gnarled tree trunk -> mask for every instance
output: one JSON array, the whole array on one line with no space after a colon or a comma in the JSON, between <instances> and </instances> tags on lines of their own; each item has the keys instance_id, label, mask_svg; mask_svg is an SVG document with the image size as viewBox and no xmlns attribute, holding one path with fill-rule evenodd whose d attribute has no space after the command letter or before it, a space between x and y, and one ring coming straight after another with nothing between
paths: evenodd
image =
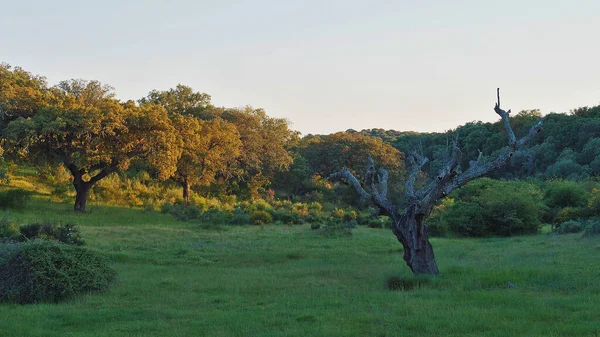
<instances>
[{"instance_id":1,"label":"gnarled tree trunk","mask_svg":"<svg viewBox=\"0 0 600 337\"><path fill-rule=\"evenodd\" d=\"M95 183L107 176L111 173L116 171L116 165L112 166L102 169L99 173L92 177L89 181L85 181L83 178L87 171L84 169L78 169L77 166L72 163L65 163L65 165L69 170L73 177L73 185L75 189L76 193L75 201L74 206L74 211L78 213L86 213L86 205L89 191Z\"/></svg>"},{"instance_id":2,"label":"gnarled tree trunk","mask_svg":"<svg viewBox=\"0 0 600 337\"><path fill-rule=\"evenodd\" d=\"M388 172L382 168L376 170L374 161L370 158L365 178L362 184L347 168L330 176L330 180L342 180L353 186L360 196L378 207L381 212L391 218L393 223L393 232L404 249L404 260L415 275L425 274L432 275L438 275L439 271L432 246L429 240L427 227L424 221L430 214L437 202L456 189L474 179L482 176L506 164L516 150L541 131L542 120L530 129L527 135L517 141L510 124L509 117L510 111L505 111L500 108L500 97L498 88L498 100L493 110L501 117L509 139L509 143L495 159L485 160L481 152L476 160L470 161L468 170L464 171L459 167L461 152L456 143L450 158L434 179L425 187L415 192L415 182L419 171L429 160L413 151L407 158L410 170L405 184L407 205L403 213L399 212L396 207L389 202L387 194L388 186Z\"/></svg>"}]
</instances>

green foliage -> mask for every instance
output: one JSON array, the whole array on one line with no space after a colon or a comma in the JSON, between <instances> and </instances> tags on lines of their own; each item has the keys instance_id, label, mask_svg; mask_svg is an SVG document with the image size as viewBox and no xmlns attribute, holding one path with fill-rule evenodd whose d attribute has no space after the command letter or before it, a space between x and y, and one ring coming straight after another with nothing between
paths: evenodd
<instances>
[{"instance_id":1,"label":"green foliage","mask_svg":"<svg viewBox=\"0 0 600 337\"><path fill-rule=\"evenodd\" d=\"M30 201L32 196L32 192L22 189L13 189L9 190L0 192L0 208L7 209L15 209L20 210L25 208Z\"/></svg>"},{"instance_id":2,"label":"green foliage","mask_svg":"<svg viewBox=\"0 0 600 337\"><path fill-rule=\"evenodd\" d=\"M270 224L273 220L272 216L267 212L263 210L254 210L250 215L249 219L251 224L255 225L266 224Z\"/></svg>"},{"instance_id":3,"label":"green foliage","mask_svg":"<svg viewBox=\"0 0 600 337\"><path fill-rule=\"evenodd\" d=\"M586 202L586 191L583 185L574 181L566 180L552 180L547 183L546 192L545 190L544 200L547 206L553 208L576 207L584 206Z\"/></svg>"},{"instance_id":4,"label":"green foliage","mask_svg":"<svg viewBox=\"0 0 600 337\"><path fill-rule=\"evenodd\" d=\"M164 214L171 213L172 209L174 208L174 204L170 202L165 202L161 207L160 212Z\"/></svg>"},{"instance_id":5,"label":"green foliage","mask_svg":"<svg viewBox=\"0 0 600 337\"><path fill-rule=\"evenodd\" d=\"M10 259L0 265L0 301L9 301L24 304L46 301L55 302L81 293L106 291L116 277L116 272L109 267L106 260L93 251L78 247L60 244L52 241L44 240L37 240L29 242L22 243L19 249L14 251ZM4 245L0 245L0 251L6 249Z\"/></svg>"},{"instance_id":6,"label":"green foliage","mask_svg":"<svg viewBox=\"0 0 600 337\"><path fill-rule=\"evenodd\" d=\"M321 227L319 233L324 236L328 237L351 236L356 223L355 221L351 222L341 222L333 220L329 220L331 221L326 222L324 226Z\"/></svg>"},{"instance_id":7,"label":"green foliage","mask_svg":"<svg viewBox=\"0 0 600 337\"><path fill-rule=\"evenodd\" d=\"M594 219L585 222L585 230L583 236L586 237L592 236L596 236L600 235L600 219Z\"/></svg>"},{"instance_id":8,"label":"green foliage","mask_svg":"<svg viewBox=\"0 0 600 337\"><path fill-rule=\"evenodd\" d=\"M250 218L249 214L240 208L235 208L233 212L233 215L230 221L231 224L236 225L245 225L250 223Z\"/></svg>"},{"instance_id":9,"label":"green foliage","mask_svg":"<svg viewBox=\"0 0 600 337\"><path fill-rule=\"evenodd\" d=\"M286 209L282 209L280 208L278 209L273 209L270 213L275 221L279 221L284 224L290 225L294 224L299 224L303 223L303 221L299 214L295 212Z\"/></svg>"},{"instance_id":10,"label":"green foliage","mask_svg":"<svg viewBox=\"0 0 600 337\"><path fill-rule=\"evenodd\" d=\"M0 239L17 240L19 239L19 227L15 224L9 221L8 217L4 216L6 217L0 218Z\"/></svg>"},{"instance_id":11,"label":"green foliage","mask_svg":"<svg viewBox=\"0 0 600 337\"><path fill-rule=\"evenodd\" d=\"M556 232L559 234L564 234L577 233L582 232L584 228L580 222L572 220L571 220L564 222L557 227Z\"/></svg>"},{"instance_id":12,"label":"green foliage","mask_svg":"<svg viewBox=\"0 0 600 337\"><path fill-rule=\"evenodd\" d=\"M21 238L28 240L32 240L39 238L50 240L55 240L64 243L64 244L80 246L84 245L85 243L81 236L79 228L73 223L58 224L50 222L45 222L41 223L34 223L22 226L20 229Z\"/></svg>"},{"instance_id":13,"label":"green foliage","mask_svg":"<svg viewBox=\"0 0 600 337\"><path fill-rule=\"evenodd\" d=\"M589 198L587 207L592 213L597 215L600 214L600 189L596 188L592 190L590 198Z\"/></svg>"},{"instance_id":14,"label":"green foliage","mask_svg":"<svg viewBox=\"0 0 600 337\"><path fill-rule=\"evenodd\" d=\"M449 207L434 214L431 223L435 224L434 229L440 233L442 227L446 227L453 233L460 236L488 236L492 235L507 236L536 233L540 228L543 209L541 191L532 184L520 182L496 181L488 178L484 178L471 182L451 195L457 200Z\"/></svg>"}]
</instances>

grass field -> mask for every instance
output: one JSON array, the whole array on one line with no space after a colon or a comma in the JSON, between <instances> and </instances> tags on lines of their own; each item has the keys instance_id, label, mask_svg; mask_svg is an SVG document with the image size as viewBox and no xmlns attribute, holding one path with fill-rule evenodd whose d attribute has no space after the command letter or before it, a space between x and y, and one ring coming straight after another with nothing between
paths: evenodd
<instances>
[{"instance_id":1,"label":"grass field","mask_svg":"<svg viewBox=\"0 0 600 337\"><path fill-rule=\"evenodd\" d=\"M547 234L525 237L480 239L433 239L442 276L422 282L417 288L407 291L389 291L386 286L387 277L394 275L410 279L410 274L402 259L401 247L389 230L358 228L351 237L323 237L308 226L203 226L197 223L179 223L168 215L136 209L96 206L86 215L73 215L71 205L53 203L37 198L26 212L9 212L10 219L22 223L38 220L75 221L80 225L88 247L108 256L119 274L118 283L107 293L82 296L59 304L18 305L0 304L0 335L7 336L406 336L600 336L600 237L582 239L580 235L555 236Z\"/></svg>"}]
</instances>

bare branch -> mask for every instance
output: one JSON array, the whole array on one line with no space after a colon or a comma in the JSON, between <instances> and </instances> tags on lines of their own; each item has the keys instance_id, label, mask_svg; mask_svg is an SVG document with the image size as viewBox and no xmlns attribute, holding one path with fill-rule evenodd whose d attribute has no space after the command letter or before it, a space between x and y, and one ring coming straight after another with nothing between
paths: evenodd
<instances>
[{"instance_id":1,"label":"bare branch","mask_svg":"<svg viewBox=\"0 0 600 337\"><path fill-rule=\"evenodd\" d=\"M500 99L499 88L497 88L497 96L498 100L496 104L495 105L494 110L501 118L503 122L507 132L509 140L509 146L516 146L516 138L514 132L511 127L510 125L509 116L511 112L511 110L506 111L501 109L500 104Z\"/></svg>"},{"instance_id":2,"label":"bare branch","mask_svg":"<svg viewBox=\"0 0 600 337\"><path fill-rule=\"evenodd\" d=\"M538 123L531 127L529 131L525 136L518 140L513 139L515 136L509 123L508 114L511 113L500 109L499 90L498 88L498 103L496 103L495 111L501 115L509 136L509 146L505 147L499 155L491 161L483 164L481 160L482 155L481 150L477 161L471 161L469 169L459 175L449 184L444 188L443 193L445 196L457 188L462 186L474 179L483 176L504 165L510 160L515 150L522 146L536 135L541 132L544 119L542 118Z\"/></svg>"},{"instance_id":3,"label":"bare branch","mask_svg":"<svg viewBox=\"0 0 600 337\"><path fill-rule=\"evenodd\" d=\"M378 193L385 198L387 198L388 190L388 180L389 176L388 172L384 168L380 168L379 171L379 177L378 175L379 181L379 186Z\"/></svg>"},{"instance_id":4,"label":"bare branch","mask_svg":"<svg viewBox=\"0 0 600 337\"><path fill-rule=\"evenodd\" d=\"M409 169L410 170L407 179L405 183L405 192L407 199L411 199L415 197L414 188L415 183L418 173L423 166L428 162L428 158L424 157L417 153L413 151L407 158Z\"/></svg>"},{"instance_id":5,"label":"bare branch","mask_svg":"<svg viewBox=\"0 0 600 337\"><path fill-rule=\"evenodd\" d=\"M329 175L328 179L332 181L337 181L344 180L348 183L353 186L357 193L362 197L366 199L371 199L371 195L363 188L357 178L346 168L342 169L344 170Z\"/></svg>"}]
</instances>

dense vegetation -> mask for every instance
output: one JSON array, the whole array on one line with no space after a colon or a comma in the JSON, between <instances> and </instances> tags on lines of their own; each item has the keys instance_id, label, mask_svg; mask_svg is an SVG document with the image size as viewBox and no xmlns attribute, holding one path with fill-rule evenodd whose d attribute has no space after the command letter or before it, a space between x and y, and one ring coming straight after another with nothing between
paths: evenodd
<instances>
[{"instance_id":1,"label":"dense vegetation","mask_svg":"<svg viewBox=\"0 0 600 337\"><path fill-rule=\"evenodd\" d=\"M69 80L50 87L44 78L2 63L0 73L0 302L39 303L35 308L0 304L0 314L17 318L8 321L0 335L51 335L56 331L82 336L191 334L230 335L431 335L443 330L448 336L521 335L597 335L598 269L594 259L600 227L600 106L546 115L542 134L514 153L508 165L441 198L426 222L439 255L443 277L418 279L396 271L403 251L389 234L390 221L348 187L327 180L328 175L346 168L361 181L368 180L368 155L389 172L389 197L394 204L405 207L406 154L416 151L431 159L416 178L417 188L426 185L451 157L454 144L464 152L459 167L467 168L473 158L493 158L507 143L503 124L472 122L444 133L420 133L378 129L303 136L290 129L288 120L270 117L263 109L215 107L209 95L183 85L164 90L153 90L135 102L116 100L113 89L96 81ZM539 111L529 109L509 118L515 134L522 135L541 118Z\"/></svg>"}]
</instances>

